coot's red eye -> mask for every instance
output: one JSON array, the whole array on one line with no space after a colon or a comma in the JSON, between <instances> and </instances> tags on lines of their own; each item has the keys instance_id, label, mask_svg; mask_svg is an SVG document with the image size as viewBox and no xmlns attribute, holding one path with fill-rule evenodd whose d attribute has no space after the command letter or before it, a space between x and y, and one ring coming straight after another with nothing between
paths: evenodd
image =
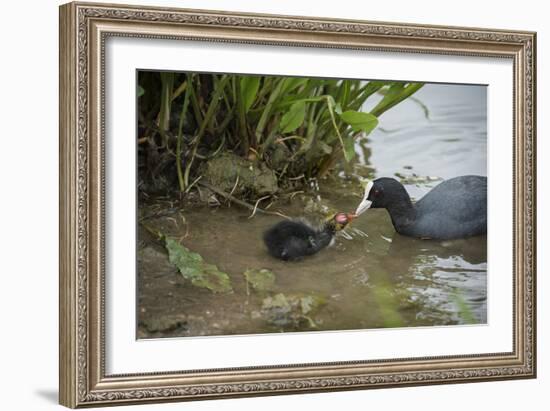
<instances>
[{"instance_id":1,"label":"coot's red eye","mask_svg":"<svg viewBox=\"0 0 550 411\"><path fill-rule=\"evenodd\" d=\"M381 192L377 189L375 189L374 192L374 196L378 196L380 193Z\"/></svg>"}]
</instances>

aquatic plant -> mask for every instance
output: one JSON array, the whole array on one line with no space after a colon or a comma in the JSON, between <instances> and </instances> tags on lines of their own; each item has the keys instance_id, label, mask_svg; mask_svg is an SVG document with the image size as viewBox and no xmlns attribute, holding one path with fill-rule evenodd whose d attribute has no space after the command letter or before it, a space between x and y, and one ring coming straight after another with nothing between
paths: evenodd
<instances>
[{"instance_id":1,"label":"aquatic plant","mask_svg":"<svg viewBox=\"0 0 550 411\"><path fill-rule=\"evenodd\" d=\"M378 124L378 117L413 94L422 87L423 83L326 79L293 77L256 76L140 71L138 79L137 91L138 105L138 145L141 184L154 189L178 189L185 194L201 177L204 163L224 152L229 152L249 162L263 164L275 173L280 187L302 184L310 178L326 176L341 159L348 163L355 158L355 140L370 133ZM365 102L376 95L379 100L368 112L364 110Z\"/></svg>"}]
</instances>

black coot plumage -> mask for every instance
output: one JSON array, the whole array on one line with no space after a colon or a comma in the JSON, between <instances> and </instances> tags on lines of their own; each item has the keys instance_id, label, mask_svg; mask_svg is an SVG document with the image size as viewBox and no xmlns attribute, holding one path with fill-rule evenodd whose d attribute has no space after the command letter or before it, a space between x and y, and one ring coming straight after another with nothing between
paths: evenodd
<instances>
[{"instance_id":1,"label":"black coot plumage","mask_svg":"<svg viewBox=\"0 0 550 411\"><path fill-rule=\"evenodd\" d=\"M468 175L453 178L442 182L425 195L417 202L413 204L406 190L402 184L393 178L379 178L368 184L365 191L365 197L356 212L357 216L370 208L385 208L389 213L394 227L397 232L404 235L420 238L444 240L462 238L485 234L487 230L487 177Z\"/></svg>"},{"instance_id":2,"label":"black coot plumage","mask_svg":"<svg viewBox=\"0 0 550 411\"><path fill-rule=\"evenodd\" d=\"M336 232L345 228L355 216L353 214L339 213L326 221L320 228L315 228L302 221L281 221L266 231L263 238L268 251L273 257L284 260L296 260L316 253L330 244Z\"/></svg>"}]
</instances>

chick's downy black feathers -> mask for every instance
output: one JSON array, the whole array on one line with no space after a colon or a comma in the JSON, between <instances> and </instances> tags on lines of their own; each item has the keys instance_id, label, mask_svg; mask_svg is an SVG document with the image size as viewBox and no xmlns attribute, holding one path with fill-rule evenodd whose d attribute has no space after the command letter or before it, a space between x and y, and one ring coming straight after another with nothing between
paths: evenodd
<instances>
[{"instance_id":1,"label":"chick's downy black feathers","mask_svg":"<svg viewBox=\"0 0 550 411\"><path fill-rule=\"evenodd\" d=\"M333 228L327 224L320 229L315 229L303 222L297 221L281 221L269 229L264 234L264 242L269 252L273 257L285 260L295 260L305 256L314 254L323 248L330 244L335 232Z\"/></svg>"},{"instance_id":2,"label":"chick's downy black feathers","mask_svg":"<svg viewBox=\"0 0 550 411\"><path fill-rule=\"evenodd\" d=\"M336 214L326 221L322 226L315 228L302 221L283 221L278 223L269 229L264 233L264 242L269 252L273 257L285 260L296 260L316 253L329 245L337 232L344 229L357 215L351 214L341 212Z\"/></svg>"}]
</instances>

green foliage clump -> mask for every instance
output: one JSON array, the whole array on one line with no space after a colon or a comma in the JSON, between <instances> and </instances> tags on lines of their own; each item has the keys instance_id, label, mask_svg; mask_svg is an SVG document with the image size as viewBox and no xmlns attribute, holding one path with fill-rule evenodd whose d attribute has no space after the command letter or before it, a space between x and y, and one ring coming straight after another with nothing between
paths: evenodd
<instances>
[{"instance_id":1,"label":"green foliage clump","mask_svg":"<svg viewBox=\"0 0 550 411\"><path fill-rule=\"evenodd\" d=\"M180 191L187 191L200 176L201 164L227 151L250 161L263 163L275 172L281 186L300 176L308 178L325 176L340 159L350 163L355 157L355 140L362 135L368 135L378 124L378 116L409 97L422 87L422 83L325 79L314 78L159 72L141 71L139 75L137 88L139 133L140 175L143 180L160 181L167 172L177 177L176 185ZM368 112L364 110L365 102L375 95L380 99Z\"/></svg>"}]
</instances>

